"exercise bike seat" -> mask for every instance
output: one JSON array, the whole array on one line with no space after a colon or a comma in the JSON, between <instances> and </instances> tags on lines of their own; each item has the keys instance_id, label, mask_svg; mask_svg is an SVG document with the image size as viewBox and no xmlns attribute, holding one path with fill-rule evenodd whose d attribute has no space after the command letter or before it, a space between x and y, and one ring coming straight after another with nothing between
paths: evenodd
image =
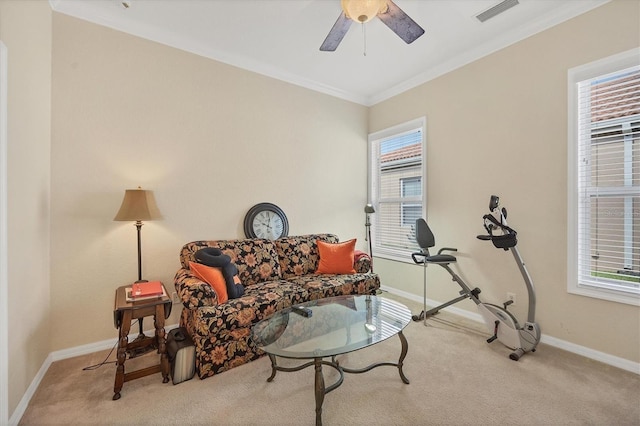
<instances>
[{"instance_id":1,"label":"exercise bike seat","mask_svg":"<svg viewBox=\"0 0 640 426\"><path fill-rule=\"evenodd\" d=\"M447 264L456 262L457 260L455 256L441 253L444 251L458 251L454 248L441 248L436 255L430 255L428 249L435 246L435 238L427 223L423 218L416 219L416 240L421 249L421 252L416 252L411 255L414 262L417 264L431 263L436 264Z\"/></svg>"}]
</instances>

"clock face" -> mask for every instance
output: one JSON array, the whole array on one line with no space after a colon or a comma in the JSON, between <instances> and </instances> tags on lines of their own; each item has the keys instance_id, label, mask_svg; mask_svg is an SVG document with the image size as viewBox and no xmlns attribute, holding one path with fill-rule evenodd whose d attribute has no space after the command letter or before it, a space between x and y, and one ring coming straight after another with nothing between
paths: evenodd
<instances>
[{"instance_id":1,"label":"clock face","mask_svg":"<svg viewBox=\"0 0 640 426\"><path fill-rule=\"evenodd\" d=\"M254 232L258 238L273 239L279 238L282 234L284 228L282 218L272 211L267 210L263 210L256 215L253 220L253 224L252 224Z\"/></svg>"},{"instance_id":2,"label":"clock face","mask_svg":"<svg viewBox=\"0 0 640 426\"><path fill-rule=\"evenodd\" d=\"M283 211L276 205L269 203L259 203L251 208L247 213L244 220L244 227L245 235L249 238L277 239L288 235L288 223L287 218Z\"/></svg>"}]
</instances>

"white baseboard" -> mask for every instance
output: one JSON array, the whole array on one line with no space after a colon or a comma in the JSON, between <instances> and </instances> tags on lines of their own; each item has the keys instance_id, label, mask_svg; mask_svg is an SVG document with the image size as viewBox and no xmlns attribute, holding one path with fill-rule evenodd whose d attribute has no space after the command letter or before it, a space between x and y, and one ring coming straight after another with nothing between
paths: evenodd
<instances>
[{"instance_id":1,"label":"white baseboard","mask_svg":"<svg viewBox=\"0 0 640 426\"><path fill-rule=\"evenodd\" d=\"M542 333L541 338L542 343L568 351L627 371L640 375L640 363L635 362L619 357L566 341ZM442 310L482 324L484 320L480 314L457 308L452 305ZM391 287L381 286L381 289L416 302L423 303L423 297L397 289ZM428 306L437 306L443 303L426 298Z\"/></svg>"},{"instance_id":2,"label":"white baseboard","mask_svg":"<svg viewBox=\"0 0 640 426\"><path fill-rule=\"evenodd\" d=\"M47 357L17 406L9 420L8 426L16 426L22 417L31 399L35 393L48 369L53 362L114 348L117 343L118 339L114 338L62 350L51 352ZM164 326L167 332L177 327L177 324ZM155 329L145 330L145 335L154 336ZM128 337L130 342L137 337L138 333L131 333Z\"/></svg>"},{"instance_id":3,"label":"white baseboard","mask_svg":"<svg viewBox=\"0 0 640 426\"><path fill-rule=\"evenodd\" d=\"M9 420L8 425L13 426L18 424L24 413L27 407L29 402L36 391L52 362L52 355L49 354L42 365L17 406Z\"/></svg>"},{"instance_id":4,"label":"white baseboard","mask_svg":"<svg viewBox=\"0 0 640 426\"><path fill-rule=\"evenodd\" d=\"M632 361L576 344L543 334L541 337L541 342L585 357L634 373L640 375L640 364Z\"/></svg>"},{"instance_id":5,"label":"white baseboard","mask_svg":"<svg viewBox=\"0 0 640 426\"><path fill-rule=\"evenodd\" d=\"M49 355L52 357L52 361L56 361L92 353L116 347L118 339L114 338L115 339L109 339L93 343L53 352ZM178 327L177 323L172 325L168 325L164 327L166 332ZM144 330L144 333L149 336L153 336L155 332L155 329ZM139 335L135 332L129 334L128 338L130 342Z\"/></svg>"}]
</instances>

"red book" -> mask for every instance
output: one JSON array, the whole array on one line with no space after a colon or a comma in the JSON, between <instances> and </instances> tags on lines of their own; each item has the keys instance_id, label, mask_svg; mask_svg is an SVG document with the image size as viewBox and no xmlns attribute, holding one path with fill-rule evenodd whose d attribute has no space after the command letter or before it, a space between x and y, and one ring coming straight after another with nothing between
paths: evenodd
<instances>
[{"instance_id":1,"label":"red book","mask_svg":"<svg viewBox=\"0 0 640 426\"><path fill-rule=\"evenodd\" d=\"M161 281L150 281L146 282L134 283L132 286L132 290L131 294L132 298L144 297L157 296L163 296L163 289Z\"/></svg>"}]
</instances>

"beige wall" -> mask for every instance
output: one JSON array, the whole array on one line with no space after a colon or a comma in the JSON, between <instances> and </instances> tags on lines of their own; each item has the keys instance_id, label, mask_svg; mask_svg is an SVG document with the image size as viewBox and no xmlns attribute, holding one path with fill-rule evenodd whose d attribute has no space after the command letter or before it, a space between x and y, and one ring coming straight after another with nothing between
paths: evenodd
<instances>
[{"instance_id":1,"label":"beige wall","mask_svg":"<svg viewBox=\"0 0 640 426\"><path fill-rule=\"evenodd\" d=\"M427 174L428 220L436 235L437 246L453 246L459 249L459 267L472 285L481 287L484 300L495 302L505 300L506 292L516 292L518 304L514 309L519 318L526 318L526 291L512 256L475 239L475 235L482 233L482 215L488 211L489 196L496 193L509 211L509 223L518 230L519 247L536 285L538 298L537 315L543 334L636 362L640 361L640 316L638 307L567 294L567 72L570 68L636 47L640 44L640 3L636 1L614 1L592 11L374 106L370 110L370 131L376 131L421 116L427 116ZM379 259L375 265L383 283L417 295L422 295L422 276L419 267ZM444 301L457 296L456 287L441 268L428 269L429 298ZM456 306L476 311L470 300Z\"/></svg>"},{"instance_id":2,"label":"beige wall","mask_svg":"<svg viewBox=\"0 0 640 426\"><path fill-rule=\"evenodd\" d=\"M366 201L366 160L367 108L60 14L53 14L52 240L51 257L52 325L51 350L60 350L111 338L116 341L112 312L114 289L137 278L136 237L134 224L113 221L126 189L138 186L153 190L164 220L145 223L142 229L144 278L162 280L172 289L181 246L192 240L243 237L242 220L249 207L263 201L277 203L288 215L291 235L316 232L334 232L343 240L356 237L364 249L364 205ZM180 307L176 304L169 323L177 323Z\"/></svg>"},{"instance_id":3,"label":"beige wall","mask_svg":"<svg viewBox=\"0 0 640 426\"><path fill-rule=\"evenodd\" d=\"M51 11L48 3L0 0L0 39L7 45L8 55L8 151L7 155L8 171L8 268L9 324L0 324L8 329L8 371L8 415L12 414L51 350L50 335L49 224L50 173L51 65Z\"/></svg>"}]
</instances>

